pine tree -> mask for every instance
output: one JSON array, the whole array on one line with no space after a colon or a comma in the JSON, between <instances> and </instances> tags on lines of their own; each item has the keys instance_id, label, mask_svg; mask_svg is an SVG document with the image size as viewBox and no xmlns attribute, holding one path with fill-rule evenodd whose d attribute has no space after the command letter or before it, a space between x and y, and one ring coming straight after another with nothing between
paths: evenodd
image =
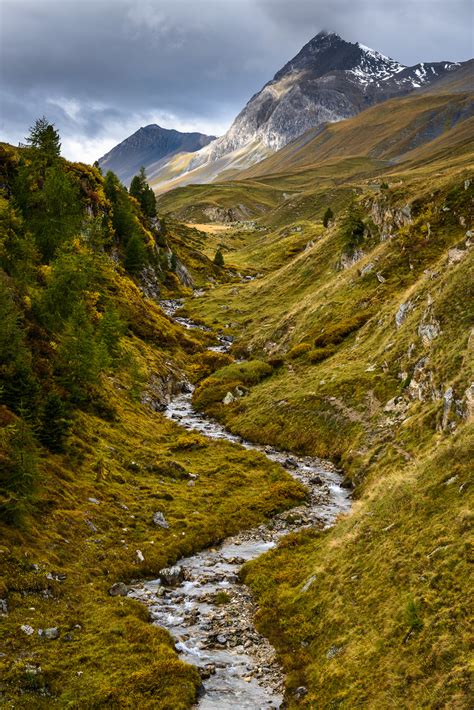
<instances>
[{"instance_id":1,"label":"pine tree","mask_svg":"<svg viewBox=\"0 0 474 710\"><path fill-rule=\"evenodd\" d=\"M139 236L133 235L127 242L125 249L125 255L124 264L127 271L132 274L138 274L145 265L147 260L147 254L145 245Z\"/></svg>"},{"instance_id":2,"label":"pine tree","mask_svg":"<svg viewBox=\"0 0 474 710\"><path fill-rule=\"evenodd\" d=\"M140 204L142 211L147 217L151 218L156 216L156 198L154 193L148 184L144 167L142 166L138 175L134 176L130 185L129 194L135 198Z\"/></svg>"},{"instance_id":3,"label":"pine tree","mask_svg":"<svg viewBox=\"0 0 474 710\"><path fill-rule=\"evenodd\" d=\"M343 239L346 252L350 254L354 252L362 243L364 239L365 229L365 225L363 220L361 211L357 204L354 203L349 206L341 224L340 232Z\"/></svg>"},{"instance_id":4,"label":"pine tree","mask_svg":"<svg viewBox=\"0 0 474 710\"><path fill-rule=\"evenodd\" d=\"M0 444L2 449L8 453L0 468L0 519L16 525L20 524L24 515L35 492L38 478L38 461L37 450L31 429L26 420L21 415L15 423L0 431Z\"/></svg>"},{"instance_id":5,"label":"pine tree","mask_svg":"<svg viewBox=\"0 0 474 710\"><path fill-rule=\"evenodd\" d=\"M63 450L65 440L69 432L71 423L67 416L67 408L62 398L57 393L51 393L47 399L42 412L41 421L38 437L41 442L50 450L54 452L59 452Z\"/></svg>"},{"instance_id":6,"label":"pine tree","mask_svg":"<svg viewBox=\"0 0 474 710\"><path fill-rule=\"evenodd\" d=\"M327 207L323 217L323 225L326 229L328 227L330 222L333 218L334 215L332 210L331 207Z\"/></svg>"},{"instance_id":7,"label":"pine tree","mask_svg":"<svg viewBox=\"0 0 474 710\"><path fill-rule=\"evenodd\" d=\"M30 129L29 135L26 139L27 143L32 147L40 151L50 158L54 159L60 156L61 143L59 133L51 123L44 116L36 120L34 125Z\"/></svg>"},{"instance_id":8,"label":"pine tree","mask_svg":"<svg viewBox=\"0 0 474 710\"><path fill-rule=\"evenodd\" d=\"M216 253L213 261L213 263L219 267L223 267L224 265L224 257L222 252L220 248L216 251Z\"/></svg>"}]
</instances>

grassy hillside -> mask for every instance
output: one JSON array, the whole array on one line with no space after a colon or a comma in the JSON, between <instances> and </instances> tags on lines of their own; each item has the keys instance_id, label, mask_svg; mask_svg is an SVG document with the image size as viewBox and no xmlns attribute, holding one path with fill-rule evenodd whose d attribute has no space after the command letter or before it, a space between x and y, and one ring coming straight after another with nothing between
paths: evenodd
<instances>
[{"instance_id":1,"label":"grassy hillside","mask_svg":"<svg viewBox=\"0 0 474 710\"><path fill-rule=\"evenodd\" d=\"M413 178L413 171L429 180L436 171L450 172L454 169L469 168L474 159L474 144L472 133L474 105L470 64L428 90L413 91L409 96L392 100L365 110L353 118L308 131L279 151L229 180L210 185L192 185L165 193L159 197L160 210L188 222L230 222L254 220L273 227L289 225L289 208L293 207L293 225L300 219L320 219L325 206L334 203L336 208L345 204L343 189L358 190L363 183L395 182Z\"/></svg>"},{"instance_id":2,"label":"grassy hillside","mask_svg":"<svg viewBox=\"0 0 474 710\"><path fill-rule=\"evenodd\" d=\"M180 391L180 381L209 374L215 361L228 362L228 357L213 355L211 363L202 352L214 337L197 331L190 335L172 323L147 293L172 294L183 286L178 277L185 272L206 280L218 271L188 240L193 231L155 218L109 174L105 178L93 167L68 163L59 157L58 137L52 126L38 123L29 148L1 147L0 246L0 536L0 696L5 706L22 708L81 707L114 707L187 708L194 702L201 681L195 669L179 661L169 634L149 624L146 611L138 602L108 593L114 583L155 576L164 566L299 501L305 492L278 466L235 445L190 435L160 414L169 394ZM170 526L165 529L152 522L159 510Z\"/></svg>"},{"instance_id":3,"label":"grassy hillside","mask_svg":"<svg viewBox=\"0 0 474 710\"><path fill-rule=\"evenodd\" d=\"M472 116L474 111L474 100L471 92L453 95L413 94L405 98L393 100L371 108L349 120L327 125L323 130L313 130L305 134L274 155L242 173L242 178L255 178L259 176L290 171L331 159L349 156L368 156L389 161L400 161L407 152L433 140Z\"/></svg>"},{"instance_id":4,"label":"grassy hillside","mask_svg":"<svg viewBox=\"0 0 474 710\"><path fill-rule=\"evenodd\" d=\"M195 403L244 437L300 452L330 457L340 464L357 498L352 513L328 533L306 533L288 538L276 550L246 566L245 578L258 597L260 629L272 639L287 672L288 707L327 708L470 707L468 634L470 550L472 495L469 482L472 455L474 294L472 289L474 192L466 122L453 129L459 150L450 157L440 138L432 143L442 149L430 156L428 145L419 160L414 152L412 166L391 167L368 179L341 173L328 190L310 181L318 169L261 178L264 185L307 179L306 191L290 198L256 222L266 230L249 232L244 245L237 242L238 228L219 233L219 240L228 247L225 260L259 276L249 283L221 285L187 305L187 312L235 335L234 353L246 360L240 367L226 366L201 382L195 393ZM225 394L243 384L249 394L223 405ZM325 229L321 220L327 205L335 212ZM248 376L268 365L272 369L261 378Z\"/></svg>"}]
</instances>

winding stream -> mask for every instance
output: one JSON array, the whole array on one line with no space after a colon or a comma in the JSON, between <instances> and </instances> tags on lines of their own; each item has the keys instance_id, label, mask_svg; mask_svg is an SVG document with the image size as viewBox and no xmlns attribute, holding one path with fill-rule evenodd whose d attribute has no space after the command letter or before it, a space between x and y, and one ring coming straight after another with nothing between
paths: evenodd
<instances>
[{"instance_id":1,"label":"winding stream","mask_svg":"<svg viewBox=\"0 0 474 710\"><path fill-rule=\"evenodd\" d=\"M183 660L197 666L203 680L203 690L197 706L201 710L256 710L280 707L282 703L283 675L275 659L275 652L267 640L258 633L252 622L256 608L248 588L237 580L241 565L275 546L280 538L289 532L312 526L323 528L331 525L339 513L350 509L349 492L341 486L341 477L330 462L311 457L301 457L269 447L250 443L229 432L219 423L194 410L192 404L192 386L189 391L174 397L164 413L185 428L213 438L224 439L261 452L284 467L308 488L309 495L306 503L274 516L270 522L228 538L218 547L204 550L190 557L181 559L173 570L177 579L172 586L159 579L137 584L130 590L129 595L147 604L154 623L171 631ZM187 329L200 327L185 318L175 318L175 312L181 305L181 301L166 301L161 304L167 313ZM224 351L230 347L231 338L223 336L213 350ZM306 585L310 586L313 580L309 575Z\"/></svg>"}]
</instances>

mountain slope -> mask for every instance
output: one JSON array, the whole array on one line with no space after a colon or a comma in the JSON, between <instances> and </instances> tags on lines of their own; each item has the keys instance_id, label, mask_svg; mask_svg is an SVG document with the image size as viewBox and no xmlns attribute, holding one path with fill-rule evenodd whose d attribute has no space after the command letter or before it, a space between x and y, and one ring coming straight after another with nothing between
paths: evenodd
<instances>
[{"instance_id":1,"label":"mountain slope","mask_svg":"<svg viewBox=\"0 0 474 710\"><path fill-rule=\"evenodd\" d=\"M311 128L346 119L375 104L429 85L454 71L461 65L449 62L422 63L409 67L361 44L347 42L335 33L320 32L256 94L252 97L225 135L189 157L183 170L171 169L167 164L154 173L153 186L157 193L185 184L206 182L227 177L235 177L237 171L254 164L270 153L279 149Z\"/></svg>"},{"instance_id":2,"label":"mountain slope","mask_svg":"<svg viewBox=\"0 0 474 710\"><path fill-rule=\"evenodd\" d=\"M276 153L240 174L239 179L251 178L292 170L301 169L322 161L341 157L364 156L393 161L402 161L405 154L438 138L444 134L448 135L451 130L474 115L474 93L449 94L446 90L440 96L415 92L407 97L394 99L383 105L373 107L347 121L311 129Z\"/></svg>"},{"instance_id":3,"label":"mountain slope","mask_svg":"<svg viewBox=\"0 0 474 710\"><path fill-rule=\"evenodd\" d=\"M452 73L449 78L434 84L429 91L414 91L410 95L393 99L370 108L350 119L309 130L280 150L253 166L239 173L232 179L207 185L188 185L160 196L159 203L161 211L189 222L221 221L228 222L258 218L261 225L278 223L286 218L288 210L294 209L296 218L312 219L312 215L318 215L324 190L331 204L338 201L333 191L344 191L343 185L351 180L371 179L391 182L397 173L408 169L449 171L456 167L469 167L474 155L474 92L469 91L470 77L464 67Z\"/></svg>"},{"instance_id":4,"label":"mountain slope","mask_svg":"<svg viewBox=\"0 0 474 710\"><path fill-rule=\"evenodd\" d=\"M230 404L224 404L222 394L225 369L201 382L195 393L194 404L224 422L236 434L295 451L334 457L357 488L352 513L325 534L309 530L285 540L274 550L244 568L245 580L257 595L259 627L277 648L286 672L287 708L471 708L468 635L470 562L468 543L472 522L472 418L474 414L472 355L474 314L472 309L473 225L472 118L414 151L424 151L423 161L379 167L377 178L363 179L347 171L349 160L322 163L312 168L250 180L206 186L207 199L219 203L224 186L238 197L273 188L274 195L288 194L258 220L253 231L238 224L218 236L227 263L257 276L246 283L220 286L188 303L187 313L234 335L234 354L241 358L267 360L277 369L273 376ZM456 142L456 157L443 145L442 159L430 160L428 148L450 139ZM326 228L321 220L328 205L335 213Z\"/></svg>"},{"instance_id":5,"label":"mountain slope","mask_svg":"<svg viewBox=\"0 0 474 710\"><path fill-rule=\"evenodd\" d=\"M104 174L109 170L115 173L123 183L128 184L133 176L138 173L141 166L145 166L148 177L153 176L160 168L164 159L168 159L172 156L182 152L191 153L202 148L215 139L215 136L209 136L199 133L184 133L174 130L165 129L155 124L152 124L141 128L98 160L99 165Z\"/></svg>"}]
</instances>

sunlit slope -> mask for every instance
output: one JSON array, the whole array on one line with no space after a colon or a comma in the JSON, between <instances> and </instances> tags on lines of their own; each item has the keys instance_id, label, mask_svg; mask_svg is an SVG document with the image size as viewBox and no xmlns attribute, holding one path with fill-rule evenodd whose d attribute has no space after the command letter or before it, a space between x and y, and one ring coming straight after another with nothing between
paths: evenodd
<instances>
[{"instance_id":1,"label":"sunlit slope","mask_svg":"<svg viewBox=\"0 0 474 710\"><path fill-rule=\"evenodd\" d=\"M474 98L472 93L463 92L458 94L426 95L417 94L383 103L365 111L349 120L327 125L322 129L311 130L269 158L241 173L240 178L255 178L277 173L285 173L314 165L330 159L353 156L364 156L396 162L402 161L407 153L450 133L457 126L474 115Z\"/></svg>"},{"instance_id":2,"label":"sunlit slope","mask_svg":"<svg viewBox=\"0 0 474 710\"><path fill-rule=\"evenodd\" d=\"M260 161L271 154L270 150L258 141L254 141L231 152L225 154L215 159L210 159L194 168L192 164L196 159L196 153L181 153L173 157L167 162L161 164L160 169L152 173L150 183L157 195L181 186L192 184L210 183L218 178L224 180L238 174L256 161ZM205 155L206 148L199 152Z\"/></svg>"},{"instance_id":3,"label":"sunlit slope","mask_svg":"<svg viewBox=\"0 0 474 710\"><path fill-rule=\"evenodd\" d=\"M472 464L473 368L473 170L451 163L446 157L392 174L388 187L371 180L350 184L352 214L365 225L356 245L341 201L327 229L319 219L290 222L303 203L286 210L287 227L254 232L254 241L226 253L226 261L260 270L260 276L251 282L221 286L188 304L188 313L235 336L234 353L245 360L267 362L274 371L228 405L223 398L244 385L237 368L222 368L197 386L194 403L227 424L234 432L270 445L335 458L356 487L352 513L325 534L308 531L283 541L281 545L243 570L257 597L259 627L275 644L286 673L286 705L295 708L470 708L468 622L470 612L468 535L472 522L472 490L468 485Z\"/></svg>"}]
</instances>

